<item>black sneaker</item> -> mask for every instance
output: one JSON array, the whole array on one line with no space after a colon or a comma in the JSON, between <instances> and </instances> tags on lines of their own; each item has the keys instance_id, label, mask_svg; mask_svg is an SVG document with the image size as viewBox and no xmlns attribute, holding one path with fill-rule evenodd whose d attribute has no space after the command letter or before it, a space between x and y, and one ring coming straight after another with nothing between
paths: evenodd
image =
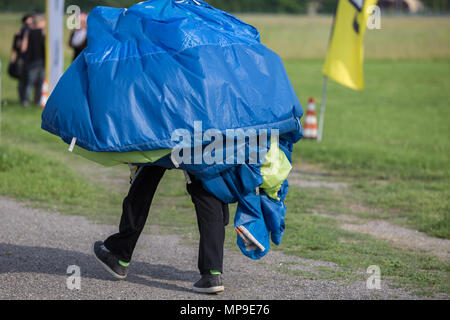
<instances>
[{"instance_id":1,"label":"black sneaker","mask_svg":"<svg viewBox=\"0 0 450 320\"><path fill-rule=\"evenodd\" d=\"M93 246L93 252L98 262L113 276L118 279L125 279L127 275L128 271L128 267L126 267L120 264L118 259L105 247L103 241L96 241Z\"/></svg>"},{"instance_id":2,"label":"black sneaker","mask_svg":"<svg viewBox=\"0 0 450 320\"><path fill-rule=\"evenodd\" d=\"M211 275L213 274L204 274L206 275L202 275L201 279L197 282L195 283L193 287L193 291L201 293L216 293L224 291L224 287L222 282L221 275L219 274Z\"/></svg>"}]
</instances>

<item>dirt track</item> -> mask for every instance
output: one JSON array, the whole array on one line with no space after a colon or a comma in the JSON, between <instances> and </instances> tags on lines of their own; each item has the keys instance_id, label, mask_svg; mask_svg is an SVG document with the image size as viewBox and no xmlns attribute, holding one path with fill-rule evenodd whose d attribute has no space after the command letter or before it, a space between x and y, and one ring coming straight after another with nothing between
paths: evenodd
<instances>
[{"instance_id":1,"label":"dirt track","mask_svg":"<svg viewBox=\"0 0 450 320\"><path fill-rule=\"evenodd\" d=\"M368 290L364 281L347 284L332 281L312 280L279 272L280 263L287 268L311 271L320 266L333 266L329 263L302 259L286 255L273 250L260 261L252 261L239 253L226 251L224 282L226 288L225 292L218 295L202 295L194 293L189 289L199 277L196 267L197 247L185 245L179 236L169 235L143 235L138 244L127 280L118 282L99 266L90 251L92 243L116 231L116 226L95 224L82 217L62 215L29 208L22 204L7 198L0 198L0 299L393 299L413 299L418 298L398 289L393 289L383 280L381 290ZM69 276L67 270L70 265L79 266L81 273L81 289L68 290L66 282Z\"/></svg>"}]
</instances>

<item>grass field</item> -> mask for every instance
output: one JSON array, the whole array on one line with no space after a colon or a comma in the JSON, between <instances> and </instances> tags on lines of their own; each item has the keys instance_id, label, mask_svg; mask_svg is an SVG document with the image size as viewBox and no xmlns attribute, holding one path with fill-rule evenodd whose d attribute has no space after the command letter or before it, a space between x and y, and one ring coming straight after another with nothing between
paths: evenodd
<instances>
[{"instance_id":1,"label":"grass field","mask_svg":"<svg viewBox=\"0 0 450 320\"><path fill-rule=\"evenodd\" d=\"M337 263L340 271L323 268L319 274L297 274L302 277L345 279L364 279L364 272L368 265L379 265L383 276L418 294L449 294L450 265L448 260L425 251L400 245L362 232L350 231L342 227L342 219L352 218L356 225L376 221L382 221L424 232L429 236L450 239L449 191L450 187L449 157L450 83L450 18L387 17L382 20L382 30L369 31L366 38L365 91L357 92L329 82L324 141L320 144L313 141L301 141L294 147L294 170L311 172L328 183L345 183L347 188L305 187L292 186L286 202L288 209L286 220L287 229L280 249L287 253ZM60 139L40 130L40 108L21 109L17 103L15 82L8 78L3 67L2 76L3 98L0 134L0 194L30 201L31 205L72 214L79 214L99 222L118 223L122 199L127 189L127 167L105 169L70 154ZM320 101L322 86L321 70L331 23L331 17L313 17L252 15L241 18L259 28L263 42L281 55L298 96L304 106L311 95ZM165 176L150 216L150 224L160 225L160 231L184 234L187 242L197 240L194 210L186 193L182 174L174 171ZM18 15L0 14L0 55L3 64L7 63L12 34L17 27ZM232 250L237 250L231 225L228 229L227 246ZM69 64L71 53L67 48L65 55Z\"/></svg>"}]
</instances>

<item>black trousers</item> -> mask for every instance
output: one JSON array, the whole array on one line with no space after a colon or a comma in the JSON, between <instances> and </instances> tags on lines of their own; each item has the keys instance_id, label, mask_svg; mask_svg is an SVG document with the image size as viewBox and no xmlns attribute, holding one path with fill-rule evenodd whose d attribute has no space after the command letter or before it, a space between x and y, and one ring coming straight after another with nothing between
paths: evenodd
<instances>
[{"instance_id":1,"label":"black trousers","mask_svg":"<svg viewBox=\"0 0 450 320\"><path fill-rule=\"evenodd\" d=\"M119 259L125 262L130 262L138 239L145 225L153 198L159 183L167 169L157 166L144 166L139 168L137 175L133 181L128 194L123 201L123 210L118 233L111 236L104 242L105 247L109 250ZM228 206L208 192L203 187L201 181L190 175L191 183L187 184L187 188L195 207L200 235L199 251L198 256L198 267L201 274L207 274L211 270L217 270L223 273L223 251L225 235L225 227L229 222L229 211Z\"/></svg>"},{"instance_id":2,"label":"black trousers","mask_svg":"<svg viewBox=\"0 0 450 320\"><path fill-rule=\"evenodd\" d=\"M34 98L33 100L35 104L39 104L40 102L43 82L45 77L45 62L40 60L29 63L25 65L25 83L23 88L23 94L21 103L25 103L29 102L33 88L34 88Z\"/></svg>"}]
</instances>

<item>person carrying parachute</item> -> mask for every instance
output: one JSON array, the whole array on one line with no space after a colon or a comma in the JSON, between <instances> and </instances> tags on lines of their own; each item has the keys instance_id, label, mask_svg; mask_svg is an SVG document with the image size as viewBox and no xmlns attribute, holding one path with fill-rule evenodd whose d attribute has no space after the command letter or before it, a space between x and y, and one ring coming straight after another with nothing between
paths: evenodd
<instances>
[{"instance_id":1,"label":"person carrying parachute","mask_svg":"<svg viewBox=\"0 0 450 320\"><path fill-rule=\"evenodd\" d=\"M167 169L179 169L185 172L188 190L196 210L200 234L198 265L201 278L192 288L198 292L211 293L223 291L223 244L229 217L228 203L238 203L234 224L237 232L237 244L242 253L252 259L261 259L270 250L270 241L278 245L284 232L285 198L288 191L287 177L291 168L292 145L302 137L301 119L303 111L279 56L260 43L259 31L239 19L204 2L195 0L153 0L139 3L128 9L97 7L88 16L88 45L64 74L52 93L42 114L42 128L62 138L74 153L104 165L129 164L133 171L130 190L123 203L123 211L118 233L94 244L94 254L101 264L115 276L122 279L126 277L135 245L144 226L157 185Z\"/></svg>"}]
</instances>

